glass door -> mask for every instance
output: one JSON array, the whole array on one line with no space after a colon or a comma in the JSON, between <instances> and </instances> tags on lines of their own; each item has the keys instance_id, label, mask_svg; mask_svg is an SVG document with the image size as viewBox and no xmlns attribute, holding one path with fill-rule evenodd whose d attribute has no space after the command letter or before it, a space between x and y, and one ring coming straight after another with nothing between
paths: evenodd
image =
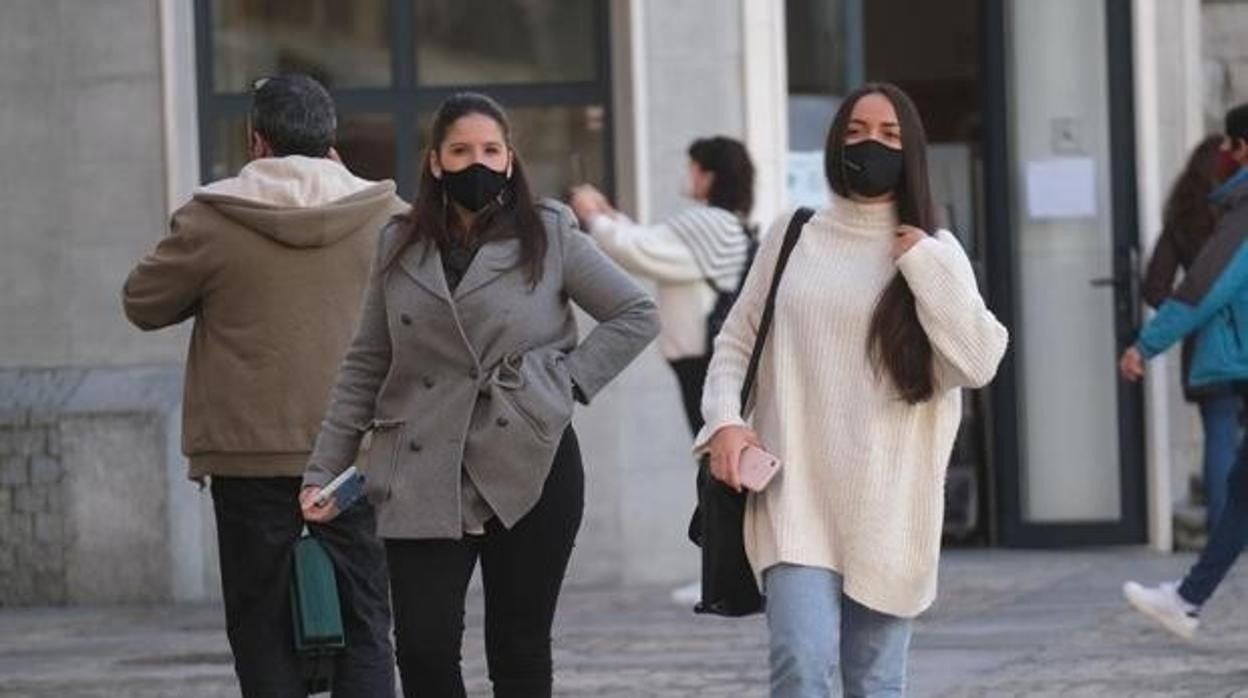
<instances>
[{"instance_id":1,"label":"glass door","mask_svg":"<svg viewBox=\"0 0 1248 698\"><path fill-rule=\"evenodd\" d=\"M1141 542L1145 530L1141 390L1118 379L1115 359L1133 337L1136 316L1134 151L1129 0L1045 0L983 4L988 23L998 22L998 40L989 47L987 86L999 106L987 131L996 172L990 216L998 233L988 236L994 274L993 304L1009 315L1013 346L994 394L1002 542L1008 545L1047 546Z\"/></svg>"}]
</instances>

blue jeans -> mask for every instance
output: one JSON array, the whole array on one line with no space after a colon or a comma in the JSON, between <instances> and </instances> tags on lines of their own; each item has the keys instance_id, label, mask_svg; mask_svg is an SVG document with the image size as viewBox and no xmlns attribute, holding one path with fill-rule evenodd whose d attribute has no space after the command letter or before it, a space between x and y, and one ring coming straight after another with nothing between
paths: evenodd
<instances>
[{"instance_id":1,"label":"blue jeans","mask_svg":"<svg viewBox=\"0 0 1248 698\"><path fill-rule=\"evenodd\" d=\"M1204 435L1203 473L1207 514L1207 531L1212 532L1225 505L1227 493L1227 479L1235 461L1237 448L1240 438L1240 415L1242 407L1241 398L1234 394L1220 394L1199 399L1199 407Z\"/></svg>"},{"instance_id":2,"label":"blue jeans","mask_svg":"<svg viewBox=\"0 0 1248 698\"><path fill-rule=\"evenodd\" d=\"M829 569L781 564L765 570L766 613L770 634L771 698L825 698L833 695L832 680L839 663L845 698L869 698L904 695L906 663L913 620L888 615L870 609L843 595L841 576Z\"/></svg>"},{"instance_id":3,"label":"blue jeans","mask_svg":"<svg viewBox=\"0 0 1248 698\"><path fill-rule=\"evenodd\" d=\"M1203 605L1214 592L1248 543L1248 453L1242 445L1239 454L1226 481L1227 499L1221 514L1210 534L1209 541L1194 566L1189 571L1177 592L1183 599L1198 606Z\"/></svg>"}]
</instances>

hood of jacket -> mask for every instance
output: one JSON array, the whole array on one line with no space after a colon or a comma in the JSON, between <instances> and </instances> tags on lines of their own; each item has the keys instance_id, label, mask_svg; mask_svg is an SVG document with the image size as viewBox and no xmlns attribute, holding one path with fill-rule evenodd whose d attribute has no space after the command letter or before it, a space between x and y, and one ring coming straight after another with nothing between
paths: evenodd
<instances>
[{"instance_id":1,"label":"hood of jacket","mask_svg":"<svg viewBox=\"0 0 1248 698\"><path fill-rule=\"evenodd\" d=\"M356 232L376 213L377 207L393 199L396 185L390 180L375 182L357 177L341 164L331 159L300 156L287 156L278 158L261 158L248 163L236 176L203 186L194 193L194 199L204 203L246 228L289 247L304 248L331 245Z\"/></svg>"}]
</instances>

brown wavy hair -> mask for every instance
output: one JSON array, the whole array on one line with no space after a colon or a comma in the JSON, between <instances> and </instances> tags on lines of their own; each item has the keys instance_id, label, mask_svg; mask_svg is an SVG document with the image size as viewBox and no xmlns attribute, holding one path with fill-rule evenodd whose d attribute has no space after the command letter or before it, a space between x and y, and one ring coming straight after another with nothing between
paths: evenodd
<instances>
[{"instance_id":1,"label":"brown wavy hair","mask_svg":"<svg viewBox=\"0 0 1248 698\"><path fill-rule=\"evenodd\" d=\"M466 92L456 94L446 99L434 114L415 199L409 211L397 217L400 222L400 240L383 265L383 270L389 269L407 248L419 241L430 240L442 247L454 245L456 233L451 222L452 212L441 181L433 176L432 157L443 145L451 128L459 119L472 115L482 115L496 122L501 130L511 155L512 174L499 201L490 204L480 212L473 224L475 231L459 231L461 236L488 229L505 230L519 239L521 249L517 266L527 268L531 286L541 279L548 240L542 221L537 211L521 158L514 145L511 125L502 106L490 97L478 93Z\"/></svg>"},{"instance_id":2,"label":"brown wavy hair","mask_svg":"<svg viewBox=\"0 0 1248 698\"><path fill-rule=\"evenodd\" d=\"M894 201L900 222L934 234L936 219L931 197L926 154L927 138L917 107L901 89L889 83L869 83L853 91L844 99L829 129L825 152L825 174L832 191L848 199L851 195L844 163L845 140L854 107L861 98L873 94L882 95L891 102L897 114L902 140L903 170L894 194ZM902 275L897 273L878 299L869 327L867 346L868 355L877 371L887 374L898 390L902 399L911 404L921 403L933 397L935 390L932 346L918 319L915 297Z\"/></svg>"},{"instance_id":3,"label":"brown wavy hair","mask_svg":"<svg viewBox=\"0 0 1248 698\"><path fill-rule=\"evenodd\" d=\"M1212 233L1215 223L1214 208L1207 197L1218 187L1217 166L1222 136L1213 135L1205 138L1193 149L1182 172L1173 184L1163 209L1163 229L1172 235L1177 246L1186 256L1187 261L1193 259Z\"/></svg>"}]
</instances>

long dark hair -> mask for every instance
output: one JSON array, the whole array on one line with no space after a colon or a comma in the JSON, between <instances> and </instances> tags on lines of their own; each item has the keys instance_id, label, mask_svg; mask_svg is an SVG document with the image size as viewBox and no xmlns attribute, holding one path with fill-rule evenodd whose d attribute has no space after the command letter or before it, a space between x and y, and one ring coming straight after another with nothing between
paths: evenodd
<instances>
[{"instance_id":1,"label":"long dark hair","mask_svg":"<svg viewBox=\"0 0 1248 698\"><path fill-rule=\"evenodd\" d=\"M843 197L851 197L844 162L845 140L854 107L863 96L879 93L891 102L897 114L901 134L904 166L900 180L894 192L894 201L900 222L933 234L936 220L931 197L926 154L927 138L917 109L912 100L899 88L889 83L869 83L851 92L843 101L830 127L825 150L825 174L832 191ZM935 391L933 372L933 348L918 319L914 295L902 275L897 273L878 299L869 327L867 346L868 355L877 370L887 373L906 402L916 404L930 399Z\"/></svg>"},{"instance_id":2,"label":"long dark hair","mask_svg":"<svg viewBox=\"0 0 1248 698\"><path fill-rule=\"evenodd\" d=\"M1186 263L1190 263L1211 234L1215 223L1214 211L1207 197L1218 185L1216 167L1222 138L1219 134L1204 138L1192 151L1182 172L1173 184L1163 210L1163 230L1171 234Z\"/></svg>"},{"instance_id":3,"label":"long dark hair","mask_svg":"<svg viewBox=\"0 0 1248 698\"><path fill-rule=\"evenodd\" d=\"M723 136L695 140L688 148L688 157L703 170L713 174L708 200L709 205L726 210L741 217L747 217L753 209L755 169L745 146L738 140Z\"/></svg>"},{"instance_id":4,"label":"long dark hair","mask_svg":"<svg viewBox=\"0 0 1248 698\"><path fill-rule=\"evenodd\" d=\"M511 155L512 175L499 203L490 203L480 214L474 224L475 229L482 230L496 222L507 224L506 228L520 240L521 250L518 265L527 268L530 283L536 285L542 274L542 262L547 250L547 236L535 205L520 156L514 146L511 125L502 107L493 99L483 94L467 92L453 95L445 100L435 112L423 161L417 193L411 209L401 216L401 240L384 264L382 269L388 269L409 246L420 240L430 240L443 247L454 244L455 234L451 227L451 209L441 183L433 174L431 160L445 142L449 130L459 119L471 115L482 115L495 121L501 130Z\"/></svg>"}]
</instances>

